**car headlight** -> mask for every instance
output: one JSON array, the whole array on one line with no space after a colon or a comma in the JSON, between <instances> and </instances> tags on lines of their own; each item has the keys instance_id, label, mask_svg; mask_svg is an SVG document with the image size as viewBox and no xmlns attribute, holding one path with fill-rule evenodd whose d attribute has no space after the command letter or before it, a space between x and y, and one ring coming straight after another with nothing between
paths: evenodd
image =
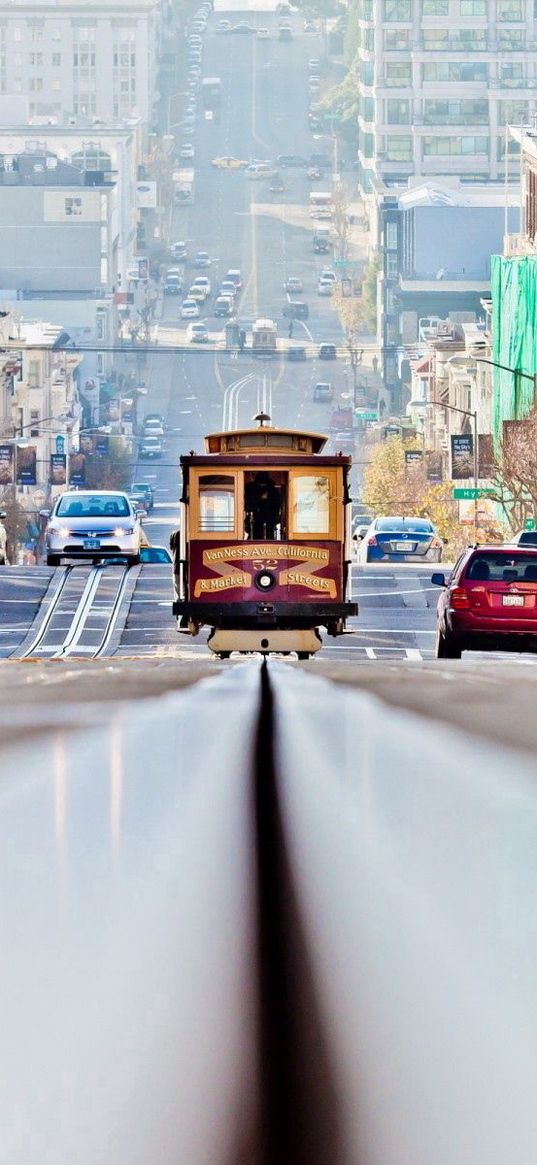
<instances>
[{"instance_id":1,"label":"car headlight","mask_svg":"<svg viewBox=\"0 0 537 1165\"><path fill-rule=\"evenodd\" d=\"M62 526L51 525L48 526L47 533L55 535L62 537L68 537L71 533L70 528Z\"/></svg>"},{"instance_id":2,"label":"car headlight","mask_svg":"<svg viewBox=\"0 0 537 1165\"><path fill-rule=\"evenodd\" d=\"M134 533L134 527L118 527L113 530L114 536L119 537L126 535L130 535Z\"/></svg>"}]
</instances>

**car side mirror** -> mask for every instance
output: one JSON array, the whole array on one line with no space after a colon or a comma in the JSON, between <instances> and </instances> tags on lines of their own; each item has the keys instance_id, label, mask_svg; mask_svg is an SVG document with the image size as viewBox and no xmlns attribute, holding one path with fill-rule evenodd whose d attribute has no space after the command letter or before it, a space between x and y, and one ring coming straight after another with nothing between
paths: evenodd
<instances>
[{"instance_id":1,"label":"car side mirror","mask_svg":"<svg viewBox=\"0 0 537 1165\"><path fill-rule=\"evenodd\" d=\"M363 540L363 535L356 532L353 536L353 540L358 542Z\"/></svg>"},{"instance_id":2,"label":"car side mirror","mask_svg":"<svg viewBox=\"0 0 537 1165\"><path fill-rule=\"evenodd\" d=\"M447 585L444 573L438 572L434 572L431 577L431 583L436 586L443 587Z\"/></svg>"},{"instance_id":3,"label":"car side mirror","mask_svg":"<svg viewBox=\"0 0 537 1165\"><path fill-rule=\"evenodd\" d=\"M145 510L142 508L136 508L135 513L136 517L142 519L145 515Z\"/></svg>"},{"instance_id":4,"label":"car side mirror","mask_svg":"<svg viewBox=\"0 0 537 1165\"><path fill-rule=\"evenodd\" d=\"M49 516L50 518L51 510L47 509L43 509L39 511L39 516L44 519L48 520ZM6 516L4 515L0 515L1 516Z\"/></svg>"}]
</instances>

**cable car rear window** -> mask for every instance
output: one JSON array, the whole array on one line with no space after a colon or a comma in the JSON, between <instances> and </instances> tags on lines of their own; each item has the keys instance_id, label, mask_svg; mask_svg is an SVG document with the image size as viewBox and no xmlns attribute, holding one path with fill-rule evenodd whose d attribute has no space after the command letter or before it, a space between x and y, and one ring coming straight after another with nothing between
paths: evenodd
<instances>
[{"instance_id":1,"label":"cable car rear window","mask_svg":"<svg viewBox=\"0 0 537 1165\"><path fill-rule=\"evenodd\" d=\"M223 475L205 475L200 477L199 488L199 529L201 533L233 533L235 528L235 484L233 478Z\"/></svg>"}]
</instances>

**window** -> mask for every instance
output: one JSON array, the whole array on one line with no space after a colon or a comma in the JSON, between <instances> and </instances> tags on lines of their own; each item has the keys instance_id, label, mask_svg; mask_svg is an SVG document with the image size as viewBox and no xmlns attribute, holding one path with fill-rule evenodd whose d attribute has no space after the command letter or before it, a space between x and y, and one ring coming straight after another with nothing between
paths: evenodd
<instances>
[{"instance_id":1,"label":"window","mask_svg":"<svg viewBox=\"0 0 537 1165\"><path fill-rule=\"evenodd\" d=\"M233 533L235 529L235 483L233 477L213 474L201 476L199 480L199 532Z\"/></svg>"},{"instance_id":2,"label":"window","mask_svg":"<svg viewBox=\"0 0 537 1165\"><path fill-rule=\"evenodd\" d=\"M61 87L61 83L60 79L53 79L51 85L52 90L55 91L60 91Z\"/></svg>"},{"instance_id":3,"label":"window","mask_svg":"<svg viewBox=\"0 0 537 1165\"><path fill-rule=\"evenodd\" d=\"M29 64L32 66L42 66L43 62L43 53L41 52L35 53L33 52L29 54Z\"/></svg>"},{"instance_id":4,"label":"window","mask_svg":"<svg viewBox=\"0 0 537 1165\"><path fill-rule=\"evenodd\" d=\"M28 387L35 388L39 386L39 361L34 360L30 360L28 368Z\"/></svg>"},{"instance_id":5,"label":"window","mask_svg":"<svg viewBox=\"0 0 537 1165\"><path fill-rule=\"evenodd\" d=\"M500 50L509 50L522 51L524 47L524 38L525 34L523 30L517 29L499 29L498 34L499 46Z\"/></svg>"},{"instance_id":6,"label":"window","mask_svg":"<svg viewBox=\"0 0 537 1165\"><path fill-rule=\"evenodd\" d=\"M413 153L413 145L411 135L388 135L386 138L386 153L388 161L412 161Z\"/></svg>"},{"instance_id":7,"label":"window","mask_svg":"<svg viewBox=\"0 0 537 1165\"><path fill-rule=\"evenodd\" d=\"M461 62L454 61L438 62L423 64L423 82L453 81L458 82L487 81L488 75L488 68L485 63Z\"/></svg>"},{"instance_id":8,"label":"window","mask_svg":"<svg viewBox=\"0 0 537 1165\"><path fill-rule=\"evenodd\" d=\"M390 221L386 223L385 238L385 245L388 250L397 250L398 242L398 236L397 223Z\"/></svg>"},{"instance_id":9,"label":"window","mask_svg":"<svg viewBox=\"0 0 537 1165\"><path fill-rule=\"evenodd\" d=\"M82 215L82 199L79 197L67 197L65 200L65 214L68 216L78 216Z\"/></svg>"},{"instance_id":10,"label":"window","mask_svg":"<svg viewBox=\"0 0 537 1165\"><path fill-rule=\"evenodd\" d=\"M408 100L403 100L391 99L386 102L386 118L387 124L410 124L410 104Z\"/></svg>"},{"instance_id":11,"label":"window","mask_svg":"<svg viewBox=\"0 0 537 1165\"><path fill-rule=\"evenodd\" d=\"M487 13L487 5L486 0L461 0L460 7L461 16L472 17L470 16L486 17Z\"/></svg>"},{"instance_id":12,"label":"window","mask_svg":"<svg viewBox=\"0 0 537 1165\"><path fill-rule=\"evenodd\" d=\"M449 0L423 0L422 7L422 13L423 17L434 17L449 16Z\"/></svg>"},{"instance_id":13,"label":"window","mask_svg":"<svg viewBox=\"0 0 537 1165\"><path fill-rule=\"evenodd\" d=\"M51 63L53 67L61 67L61 53L57 52L52 52Z\"/></svg>"},{"instance_id":14,"label":"window","mask_svg":"<svg viewBox=\"0 0 537 1165\"><path fill-rule=\"evenodd\" d=\"M524 12L525 6L524 0L497 0L497 20L504 22L523 22L525 14Z\"/></svg>"},{"instance_id":15,"label":"window","mask_svg":"<svg viewBox=\"0 0 537 1165\"><path fill-rule=\"evenodd\" d=\"M510 62L512 63L500 64L499 69L499 78L502 85L507 86L518 87L523 80L524 74L524 66L522 62Z\"/></svg>"},{"instance_id":16,"label":"window","mask_svg":"<svg viewBox=\"0 0 537 1165\"><path fill-rule=\"evenodd\" d=\"M410 44L410 30L396 28L394 29L386 29L384 32L384 47L385 51L408 51Z\"/></svg>"},{"instance_id":17,"label":"window","mask_svg":"<svg viewBox=\"0 0 537 1165\"><path fill-rule=\"evenodd\" d=\"M412 22L412 0L384 0L384 20L395 22Z\"/></svg>"},{"instance_id":18,"label":"window","mask_svg":"<svg viewBox=\"0 0 537 1165\"><path fill-rule=\"evenodd\" d=\"M388 252L385 257L385 266L386 278L394 280L398 278L398 263L397 254Z\"/></svg>"},{"instance_id":19,"label":"window","mask_svg":"<svg viewBox=\"0 0 537 1165\"><path fill-rule=\"evenodd\" d=\"M411 83L411 66L410 62L386 62L385 67L385 85L391 87L408 87Z\"/></svg>"},{"instance_id":20,"label":"window","mask_svg":"<svg viewBox=\"0 0 537 1165\"><path fill-rule=\"evenodd\" d=\"M295 534L328 534L330 529L330 493L328 477L310 474L305 475L293 475L291 480L292 490L292 523Z\"/></svg>"},{"instance_id":21,"label":"window","mask_svg":"<svg viewBox=\"0 0 537 1165\"><path fill-rule=\"evenodd\" d=\"M455 156L472 156L476 154L486 154L488 150L488 141L487 137L456 136L458 137L423 137L423 154L430 156L436 155Z\"/></svg>"}]
</instances>

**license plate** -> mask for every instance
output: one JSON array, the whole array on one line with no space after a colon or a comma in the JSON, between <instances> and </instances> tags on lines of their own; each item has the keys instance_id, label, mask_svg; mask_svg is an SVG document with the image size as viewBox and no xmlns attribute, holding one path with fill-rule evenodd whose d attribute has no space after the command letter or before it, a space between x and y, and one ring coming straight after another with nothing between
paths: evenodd
<instances>
[{"instance_id":1,"label":"license plate","mask_svg":"<svg viewBox=\"0 0 537 1165\"><path fill-rule=\"evenodd\" d=\"M395 550L398 552L409 552L414 548L411 544L404 542L395 542Z\"/></svg>"},{"instance_id":2,"label":"license plate","mask_svg":"<svg viewBox=\"0 0 537 1165\"><path fill-rule=\"evenodd\" d=\"M524 596L511 594L507 594L502 596L502 604L506 606L515 606L519 607L524 606Z\"/></svg>"},{"instance_id":3,"label":"license plate","mask_svg":"<svg viewBox=\"0 0 537 1165\"><path fill-rule=\"evenodd\" d=\"M94 550L99 549L101 544L99 539L93 538L89 538L84 540L83 545L84 549L89 550Z\"/></svg>"}]
</instances>

